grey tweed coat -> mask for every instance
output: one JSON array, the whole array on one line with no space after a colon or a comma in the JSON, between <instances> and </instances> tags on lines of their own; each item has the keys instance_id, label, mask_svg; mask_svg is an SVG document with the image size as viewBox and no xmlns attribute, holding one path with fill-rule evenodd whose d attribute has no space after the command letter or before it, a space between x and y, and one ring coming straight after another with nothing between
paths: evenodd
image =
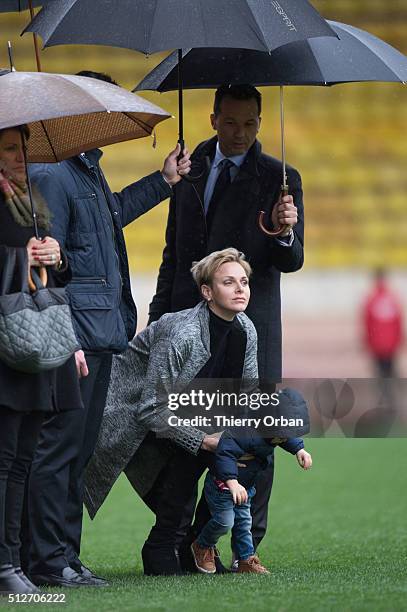
<instances>
[{"instance_id":1,"label":"grey tweed coat","mask_svg":"<svg viewBox=\"0 0 407 612\"><path fill-rule=\"evenodd\" d=\"M137 461L132 462L130 482L141 496L147 493L167 460L165 453L156 450L152 455L147 446L145 454L140 446L149 431L166 437L193 454L197 454L205 435L204 431L191 427L171 427L168 423L168 417L174 414L159 396L159 388L163 386L168 393L176 383L178 392L189 385L210 357L209 313L206 303L201 302L194 308L164 315L133 338L125 352L114 357L109 390L102 424L95 453L87 469L85 488L85 503L91 517L95 516L119 475L124 471L138 449ZM248 381L257 379L257 335L253 324L245 314L241 313L236 316L247 336L246 350L243 371L243 379Z\"/></svg>"}]
</instances>

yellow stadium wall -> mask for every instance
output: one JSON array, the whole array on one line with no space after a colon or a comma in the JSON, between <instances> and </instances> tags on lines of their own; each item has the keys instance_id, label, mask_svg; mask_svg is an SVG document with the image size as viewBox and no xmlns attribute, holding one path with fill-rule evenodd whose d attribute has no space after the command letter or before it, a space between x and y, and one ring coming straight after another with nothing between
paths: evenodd
<instances>
[{"instance_id":1,"label":"yellow stadium wall","mask_svg":"<svg viewBox=\"0 0 407 612\"><path fill-rule=\"evenodd\" d=\"M405 142L407 131L407 86L400 84L377 84L340 85L330 88L314 87L286 88L286 137L288 162L300 170L303 178L306 212L306 268L372 267L384 263L389 267L404 267L407 263L407 149ZM115 48L70 46L46 49L41 55L44 71L74 73L82 69L91 69L109 73L125 87L131 88L167 54L161 54L146 58L140 53ZM326 17L361 27L379 36L403 52L407 53L407 3L403 0L314 0L313 4ZM116 190L160 167L163 159L177 139L177 121L172 119L157 127L157 149L149 138L106 148L102 164L111 186ZM126 235L131 266L134 272L155 272L160 262L168 206L165 202L127 228ZM15 64L18 70L36 70L31 35L18 36L28 19L28 14L0 14L0 66L7 66L6 40L13 40ZM185 92L185 113L186 137L190 149L212 134L209 123L213 91ZM263 88L264 107L261 139L264 149L273 155L280 157L279 134L278 91L274 88ZM150 93L141 94L176 115L177 99L175 93L161 94Z\"/></svg>"}]
</instances>

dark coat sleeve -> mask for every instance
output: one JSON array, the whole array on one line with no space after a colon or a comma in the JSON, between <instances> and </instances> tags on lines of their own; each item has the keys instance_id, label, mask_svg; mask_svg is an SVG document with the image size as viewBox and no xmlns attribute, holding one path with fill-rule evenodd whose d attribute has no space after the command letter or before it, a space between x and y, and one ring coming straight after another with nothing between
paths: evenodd
<instances>
[{"instance_id":1,"label":"dark coat sleeve","mask_svg":"<svg viewBox=\"0 0 407 612\"><path fill-rule=\"evenodd\" d=\"M0 281L2 281L3 277L3 272L6 265L7 259L9 256L12 248L14 249L15 247L9 247L5 245L0 245ZM24 247L18 247L21 248L26 248Z\"/></svg>"},{"instance_id":2,"label":"dark coat sleeve","mask_svg":"<svg viewBox=\"0 0 407 612\"><path fill-rule=\"evenodd\" d=\"M63 263L60 272L52 267L47 267L48 282L47 285L49 286L64 287L71 279L72 275L65 255L61 250L61 256ZM8 257L10 256L11 250L21 249L25 252L27 247L9 247L5 245L0 245L0 283L3 284L3 275ZM13 291L19 291L22 287L17 287L15 283L11 279L11 287Z\"/></svg>"},{"instance_id":3,"label":"dark coat sleeve","mask_svg":"<svg viewBox=\"0 0 407 612\"><path fill-rule=\"evenodd\" d=\"M286 451L294 455L300 450L304 448L304 444L302 439L298 438L290 438L286 441L278 445Z\"/></svg>"},{"instance_id":4,"label":"dark coat sleeve","mask_svg":"<svg viewBox=\"0 0 407 612\"><path fill-rule=\"evenodd\" d=\"M233 438L223 434L218 444L214 461L214 467L213 467L216 478L224 482L231 479L238 479L238 470L237 461L245 452L244 446L246 446L244 439L238 441Z\"/></svg>"},{"instance_id":5,"label":"dark coat sleeve","mask_svg":"<svg viewBox=\"0 0 407 612\"><path fill-rule=\"evenodd\" d=\"M176 196L174 194L170 201L169 211L166 230L166 243L163 252L163 258L160 267L157 282L156 292L150 305L149 312L149 323L159 319L164 314L171 311L171 296L176 268Z\"/></svg>"},{"instance_id":6,"label":"dark coat sleeve","mask_svg":"<svg viewBox=\"0 0 407 612\"><path fill-rule=\"evenodd\" d=\"M66 255L61 248L61 257L62 263L60 269L50 269L54 280L55 286L59 287L63 287L67 285L72 279L72 272Z\"/></svg>"},{"instance_id":7,"label":"dark coat sleeve","mask_svg":"<svg viewBox=\"0 0 407 612\"><path fill-rule=\"evenodd\" d=\"M289 192L293 197L295 206L297 207L298 217L298 223L293 227L294 239L292 246L287 246L280 244L276 238L272 238L272 255L273 265L281 272L294 272L302 267L304 260L304 217L303 196L301 180L300 174L296 170L291 168L287 171L289 188Z\"/></svg>"},{"instance_id":8,"label":"dark coat sleeve","mask_svg":"<svg viewBox=\"0 0 407 612\"><path fill-rule=\"evenodd\" d=\"M162 201L172 195L172 190L170 186L164 179L161 173L158 171L128 186L121 191L113 194L117 204L120 209L122 222L123 227L127 225L143 214L150 210Z\"/></svg>"}]
</instances>

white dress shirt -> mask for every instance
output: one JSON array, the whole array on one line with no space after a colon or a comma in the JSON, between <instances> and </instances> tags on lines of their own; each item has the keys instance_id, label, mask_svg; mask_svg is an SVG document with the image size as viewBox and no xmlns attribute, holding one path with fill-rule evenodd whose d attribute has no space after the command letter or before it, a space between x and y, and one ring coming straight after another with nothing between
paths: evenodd
<instances>
[{"instance_id":1,"label":"white dress shirt","mask_svg":"<svg viewBox=\"0 0 407 612\"><path fill-rule=\"evenodd\" d=\"M220 171L219 165L224 159L228 159L235 165L230 168L231 183L234 180L239 170L245 159L247 152L240 155L226 157L221 151L219 146L219 142L217 142L215 156L213 161L211 167L206 184L204 194L204 201L205 215L207 212ZM295 237L292 229L291 233L284 237L276 237L275 239L280 245L290 247L293 243Z\"/></svg>"}]
</instances>

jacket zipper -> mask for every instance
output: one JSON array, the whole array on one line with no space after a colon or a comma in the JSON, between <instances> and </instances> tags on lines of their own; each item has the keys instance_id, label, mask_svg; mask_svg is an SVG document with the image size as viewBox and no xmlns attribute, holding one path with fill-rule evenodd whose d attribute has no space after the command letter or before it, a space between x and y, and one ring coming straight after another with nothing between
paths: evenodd
<instances>
[{"instance_id":1,"label":"jacket zipper","mask_svg":"<svg viewBox=\"0 0 407 612\"><path fill-rule=\"evenodd\" d=\"M111 221L111 225L112 235L114 246L114 250L116 259L117 269L120 281L120 288L119 295L118 306L120 306L122 297L123 283L120 267L120 262L119 257L117 251L118 247L115 233L114 228L114 222L112 214L110 208L108 199L103 180L99 166L96 166L96 172L98 179L99 184L102 189L106 203L107 208Z\"/></svg>"},{"instance_id":2,"label":"jacket zipper","mask_svg":"<svg viewBox=\"0 0 407 612\"><path fill-rule=\"evenodd\" d=\"M105 278L99 277L73 277L70 282L71 283L78 284L85 283L83 284L95 283L99 283L103 285L103 286L107 286L107 282Z\"/></svg>"}]
</instances>

